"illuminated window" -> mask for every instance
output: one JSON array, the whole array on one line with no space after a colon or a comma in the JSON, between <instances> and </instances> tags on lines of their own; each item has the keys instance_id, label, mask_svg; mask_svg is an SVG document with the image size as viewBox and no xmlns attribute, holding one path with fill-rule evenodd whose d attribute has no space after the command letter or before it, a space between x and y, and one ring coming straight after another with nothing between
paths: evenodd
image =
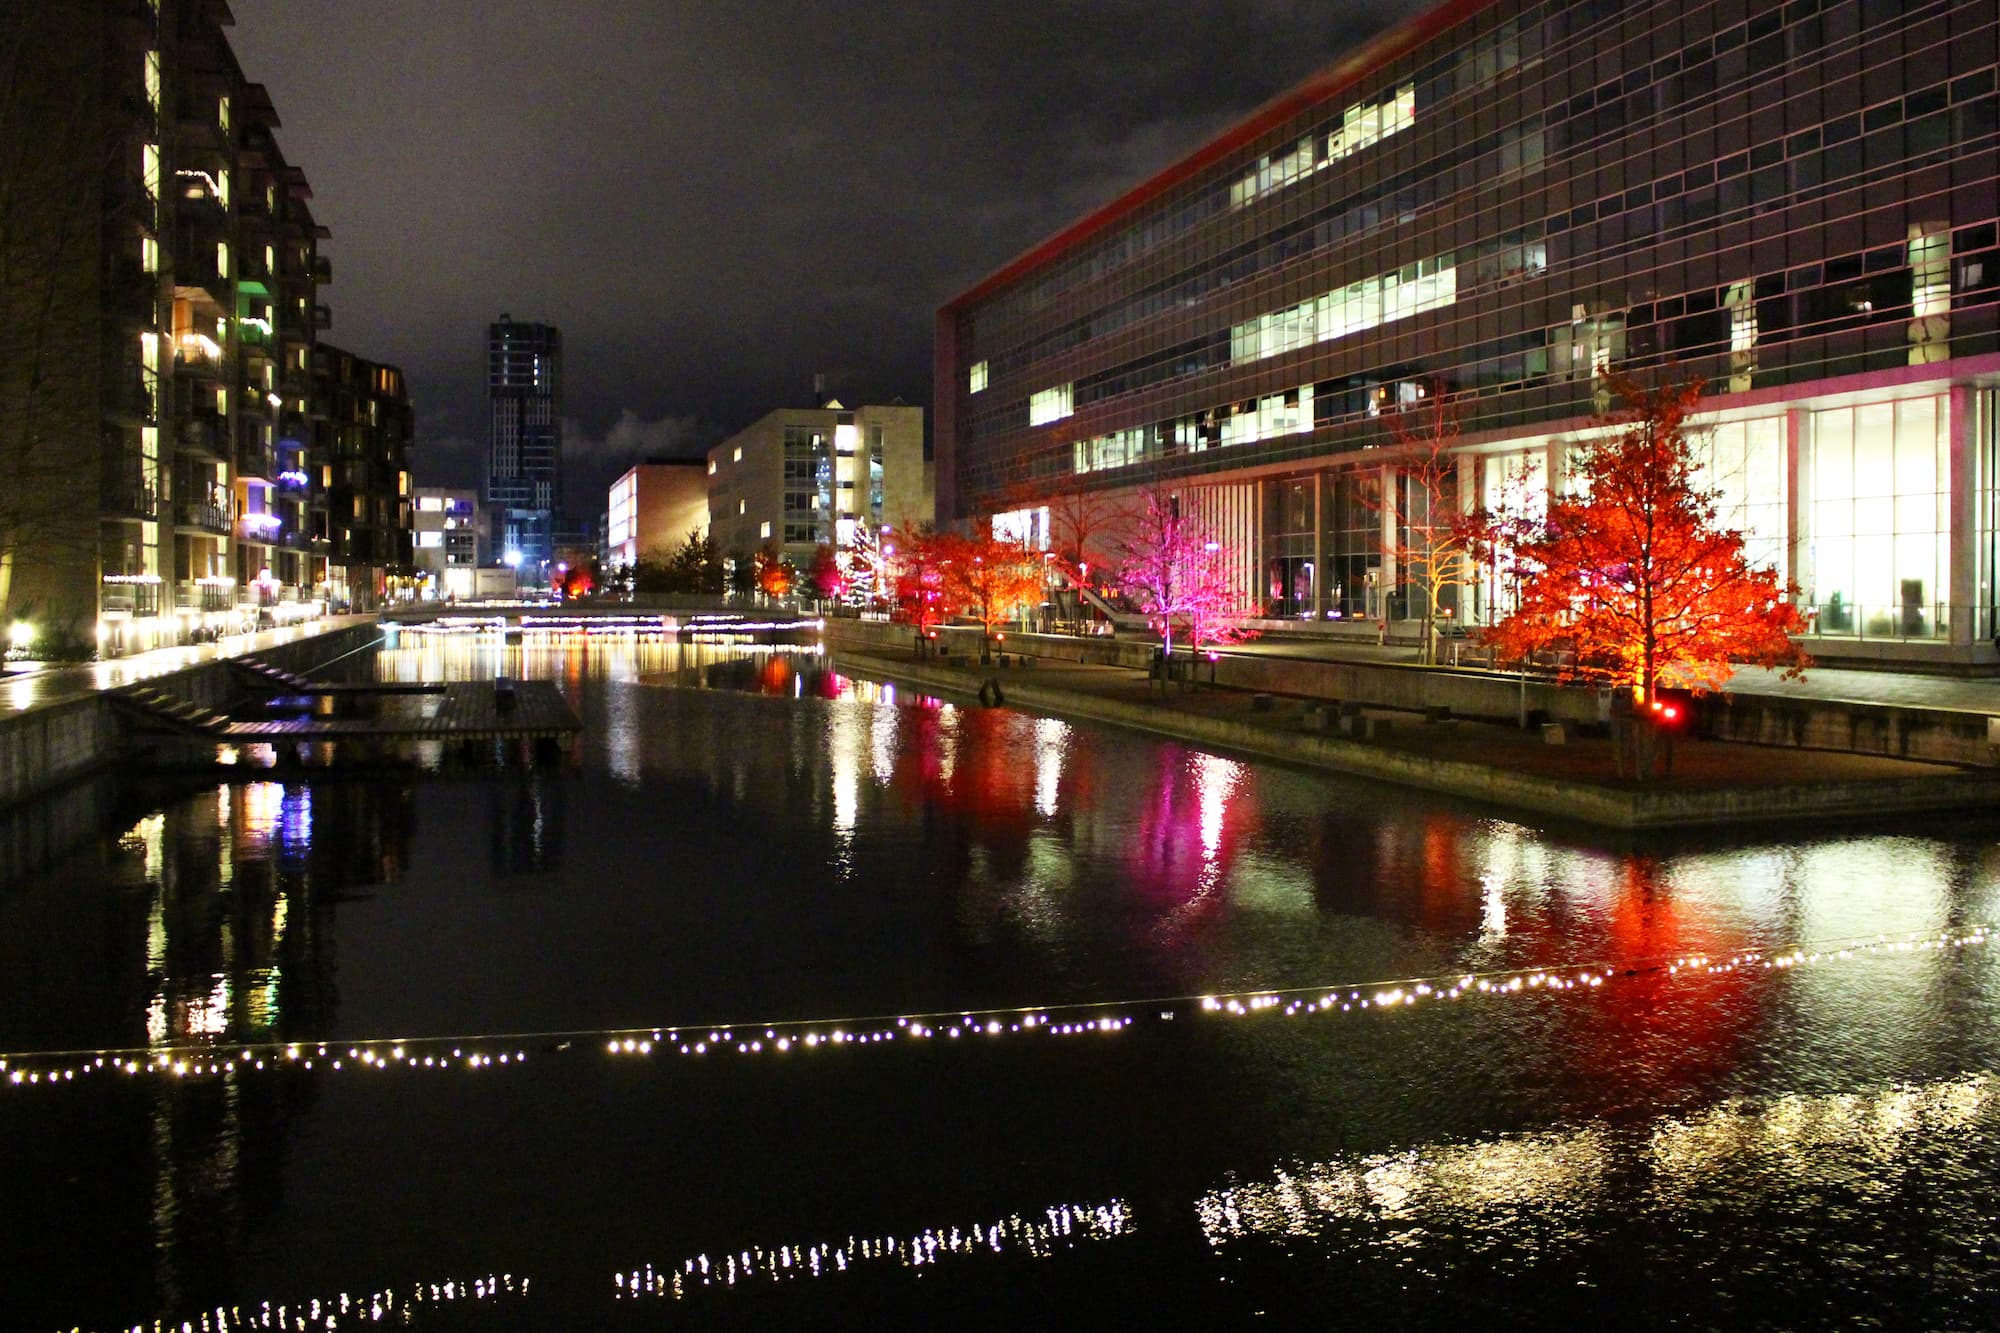
<instances>
[{"instance_id":1,"label":"illuminated window","mask_svg":"<svg viewBox=\"0 0 2000 1333\"><path fill-rule=\"evenodd\" d=\"M771 537L772 525L768 520L760 524L760 539L768 539Z\"/></svg>"},{"instance_id":2,"label":"illuminated window","mask_svg":"<svg viewBox=\"0 0 2000 1333\"><path fill-rule=\"evenodd\" d=\"M218 242L216 253L217 273L219 277L225 278L229 277L229 247L227 242Z\"/></svg>"},{"instance_id":3,"label":"illuminated window","mask_svg":"<svg viewBox=\"0 0 2000 1333\"><path fill-rule=\"evenodd\" d=\"M738 506L738 515L743 516L747 510L747 503L744 499L739 499Z\"/></svg>"},{"instance_id":4,"label":"illuminated window","mask_svg":"<svg viewBox=\"0 0 2000 1333\"><path fill-rule=\"evenodd\" d=\"M733 449L732 461L739 462L742 460L742 448L738 446Z\"/></svg>"},{"instance_id":5,"label":"illuminated window","mask_svg":"<svg viewBox=\"0 0 2000 1333\"><path fill-rule=\"evenodd\" d=\"M982 359L971 366L969 372L969 393L977 393L987 388L988 376L988 362Z\"/></svg>"},{"instance_id":6,"label":"illuminated window","mask_svg":"<svg viewBox=\"0 0 2000 1333\"><path fill-rule=\"evenodd\" d=\"M1449 253L1375 277L1370 277L1290 307L1233 326L1231 333L1231 360L1239 362L1261 359L1454 304L1457 292L1456 266Z\"/></svg>"},{"instance_id":7,"label":"illuminated window","mask_svg":"<svg viewBox=\"0 0 2000 1333\"><path fill-rule=\"evenodd\" d=\"M159 246L157 240L149 235L141 240L141 262L142 270L147 273L157 273L159 269Z\"/></svg>"},{"instance_id":8,"label":"illuminated window","mask_svg":"<svg viewBox=\"0 0 2000 1333\"><path fill-rule=\"evenodd\" d=\"M1343 110L1341 124L1322 140L1316 135L1307 136L1285 151L1260 157L1254 167L1231 186L1231 206L1242 207L1270 192L1283 188L1386 137L1412 127L1416 117L1415 84L1403 84L1381 102L1359 102Z\"/></svg>"},{"instance_id":9,"label":"illuminated window","mask_svg":"<svg viewBox=\"0 0 2000 1333\"><path fill-rule=\"evenodd\" d=\"M1073 384L1066 384L1036 392L1029 399L1029 426L1038 426L1068 417L1073 413Z\"/></svg>"},{"instance_id":10,"label":"illuminated window","mask_svg":"<svg viewBox=\"0 0 2000 1333\"><path fill-rule=\"evenodd\" d=\"M144 83L148 104L153 114L157 116L160 110L161 92L161 73L160 54L156 51L148 51L145 56Z\"/></svg>"},{"instance_id":11,"label":"illuminated window","mask_svg":"<svg viewBox=\"0 0 2000 1333\"><path fill-rule=\"evenodd\" d=\"M718 468L717 461L712 458L708 460L707 469L708 475L716 475Z\"/></svg>"},{"instance_id":12,"label":"illuminated window","mask_svg":"<svg viewBox=\"0 0 2000 1333\"><path fill-rule=\"evenodd\" d=\"M225 95L219 99L218 108L218 125L222 130L227 131L231 128L231 107L229 97Z\"/></svg>"}]
</instances>

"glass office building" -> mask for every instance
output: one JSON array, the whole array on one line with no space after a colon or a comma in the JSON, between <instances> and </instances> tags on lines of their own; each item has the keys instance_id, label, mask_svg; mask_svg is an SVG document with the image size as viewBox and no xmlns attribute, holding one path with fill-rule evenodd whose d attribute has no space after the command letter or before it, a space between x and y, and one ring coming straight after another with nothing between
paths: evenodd
<instances>
[{"instance_id":1,"label":"glass office building","mask_svg":"<svg viewBox=\"0 0 2000 1333\"><path fill-rule=\"evenodd\" d=\"M1521 473L1561 486L1566 456L1593 434L1601 367L1706 379L1706 475L1754 554L1796 582L1822 656L1993 662L1996 398L2000 378L1996 59L2000 12L1990 0L1457 0L1384 34L1175 165L1001 269L938 313L936 425L940 516L982 520L1064 492L1169 484L1243 554L1249 590L1272 619L1323 626L1395 618L1408 602L1384 492L1401 484L1390 417L1440 390L1458 405L1457 505L1470 508ZM1506 590L1468 585L1453 600L1457 615L1476 623L1505 606Z\"/></svg>"}]
</instances>

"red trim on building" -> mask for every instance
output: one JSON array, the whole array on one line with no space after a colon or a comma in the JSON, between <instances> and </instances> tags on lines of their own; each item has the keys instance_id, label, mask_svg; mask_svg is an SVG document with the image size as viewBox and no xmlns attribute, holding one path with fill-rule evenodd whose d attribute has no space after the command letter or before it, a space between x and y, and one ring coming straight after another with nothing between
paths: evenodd
<instances>
[{"instance_id":1,"label":"red trim on building","mask_svg":"<svg viewBox=\"0 0 2000 1333\"><path fill-rule=\"evenodd\" d=\"M1474 14L1493 7L1498 0L1450 0L1381 34L1257 110L1240 123L1149 180L1050 237L941 307L942 315L987 296L1017 278L1135 214L1166 193L1309 107L1339 96L1383 66Z\"/></svg>"}]
</instances>

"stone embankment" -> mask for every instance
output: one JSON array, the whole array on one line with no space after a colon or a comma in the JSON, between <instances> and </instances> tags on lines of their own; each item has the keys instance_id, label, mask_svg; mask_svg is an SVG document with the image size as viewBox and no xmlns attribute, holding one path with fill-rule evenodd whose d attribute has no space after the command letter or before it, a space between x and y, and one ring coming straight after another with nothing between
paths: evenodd
<instances>
[{"instance_id":1,"label":"stone embankment","mask_svg":"<svg viewBox=\"0 0 2000 1333\"><path fill-rule=\"evenodd\" d=\"M1404 703L1374 699L1357 709L1354 696L1318 692L1329 677L1313 668L1347 665L1268 658L1253 661L1263 688L1192 688L1148 680L1149 648L1137 643L1138 663L1102 665L1037 655L1033 666L979 667L963 652L945 664L913 657L908 628L830 620L826 639L839 669L965 700L1002 698L1008 706L1084 721L1124 727L1211 748L1383 781L1545 817L1633 831L1996 808L2000 801L2000 771L1858 753L1834 753L1702 739L1678 744L1673 775L1644 783L1618 777L1610 740L1584 736L1561 720L1586 713L1584 706L1550 707L1552 687L1538 684L1534 706L1553 719L1551 733L1465 718L1412 685ZM1333 699L1349 703L1347 734L1335 734Z\"/></svg>"}]
</instances>

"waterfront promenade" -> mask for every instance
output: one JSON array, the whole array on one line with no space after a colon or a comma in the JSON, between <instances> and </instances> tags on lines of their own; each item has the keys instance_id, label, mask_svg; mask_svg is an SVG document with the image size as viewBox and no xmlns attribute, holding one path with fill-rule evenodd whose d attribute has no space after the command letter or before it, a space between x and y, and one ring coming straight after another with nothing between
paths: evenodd
<instances>
[{"instance_id":1,"label":"waterfront promenade","mask_svg":"<svg viewBox=\"0 0 2000 1333\"><path fill-rule=\"evenodd\" d=\"M0 719L70 702L95 694L208 664L256 654L375 622L374 615L339 615L249 634L226 636L212 643L162 648L129 656L88 663L16 664L0 672Z\"/></svg>"}]
</instances>

